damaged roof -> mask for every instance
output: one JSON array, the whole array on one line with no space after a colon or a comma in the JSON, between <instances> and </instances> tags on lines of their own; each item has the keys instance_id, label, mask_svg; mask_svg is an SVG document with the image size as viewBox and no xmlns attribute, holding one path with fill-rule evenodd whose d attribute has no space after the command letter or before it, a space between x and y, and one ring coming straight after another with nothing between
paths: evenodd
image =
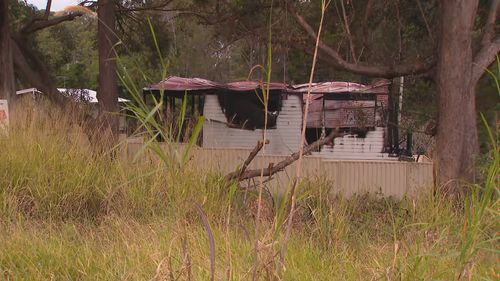
<instances>
[{"instance_id":1,"label":"damaged roof","mask_svg":"<svg viewBox=\"0 0 500 281\"><path fill-rule=\"evenodd\" d=\"M238 91L251 91L259 89L263 90L267 90L269 86L269 90L284 90L287 88L287 84L277 82L265 83L267 82L247 81L237 81L235 82L231 82L224 85L227 90Z\"/></svg>"},{"instance_id":2,"label":"damaged roof","mask_svg":"<svg viewBox=\"0 0 500 281\"><path fill-rule=\"evenodd\" d=\"M331 82L311 83L311 93L315 94L342 93L348 92L351 93L360 93L383 94L388 94L389 90L388 86L391 83L387 80L380 80L375 83L370 85L366 85L357 83L349 82ZM295 93L307 93L309 89L309 84L299 84L297 85L291 85L289 90L287 91Z\"/></svg>"},{"instance_id":3,"label":"damaged roof","mask_svg":"<svg viewBox=\"0 0 500 281\"><path fill-rule=\"evenodd\" d=\"M270 83L254 81L236 81L223 84L200 78L187 78L175 76L169 76L163 80L144 89L145 90L185 91L212 90L224 90L240 92L246 92L256 90L265 90L269 85L269 90L282 90L291 94L303 94L308 92L309 88L309 84L303 84L291 85L283 83L275 82ZM388 80L380 80L373 84L367 85L350 82L323 82L311 84L311 94L348 93L354 93L388 94L389 90L388 87L390 83Z\"/></svg>"},{"instance_id":4,"label":"damaged roof","mask_svg":"<svg viewBox=\"0 0 500 281\"><path fill-rule=\"evenodd\" d=\"M211 81L206 79L198 78L187 78L175 76L169 76L163 80L144 89L147 90L156 90L179 91L186 91L203 90L216 89L222 87L222 85L216 82Z\"/></svg>"}]
</instances>

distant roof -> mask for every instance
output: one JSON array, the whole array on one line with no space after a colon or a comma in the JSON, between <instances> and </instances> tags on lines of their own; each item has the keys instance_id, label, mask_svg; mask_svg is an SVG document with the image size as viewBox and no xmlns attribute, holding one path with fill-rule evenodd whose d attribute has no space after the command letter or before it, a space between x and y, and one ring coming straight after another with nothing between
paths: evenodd
<instances>
[{"instance_id":1,"label":"distant roof","mask_svg":"<svg viewBox=\"0 0 500 281\"><path fill-rule=\"evenodd\" d=\"M76 89L58 88L59 92L66 94L70 96L79 101L85 101L91 103L98 103L97 94L97 92L93 90L87 89ZM130 100L118 97L118 102L130 102Z\"/></svg>"},{"instance_id":2,"label":"distant roof","mask_svg":"<svg viewBox=\"0 0 500 281\"><path fill-rule=\"evenodd\" d=\"M16 92L17 95L25 94L30 93L32 94L37 93L42 93L35 88L27 88L29 89L25 89L17 91Z\"/></svg>"},{"instance_id":3,"label":"distant roof","mask_svg":"<svg viewBox=\"0 0 500 281\"><path fill-rule=\"evenodd\" d=\"M144 89L146 90L154 90L177 91L186 91L209 90L221 90L240 91L242 92L247 91L251 91L259 89L267 89L267 83L263 83L256 81L236 81L223 84L200 78L187 78L175 76L170 76L159 82ZM269 84L269 90L283 90L287 88L287 84L273 82Z\"/></svg>"},{"instance_id":4,"label":"distant roof","mask_svg":"<svg viewBox=\"0 0 500 281\"><path fill-rule=\"evenodd\" d=\"M187 78L175 76L169 76L163 80L143 89L146 90L185 91L212 90L226 90L240 92L246 92L259 89L264 90L268 87L267 83L256 81L236 81L223 84L200 78ZM316 94L343 93L347 92L354 93L388 94L388 87L390 83L388 80L381 80L373 84L367 85L350 82L324 82L311 84L311 93ZM272 82L268 84L270 90L283 90L292 94L299 94L307 93L309 88L309 84L302 84L292 85L276 82Z\"/></svg>"},{"instance_id":5,"label":"distant roof","mask_svg":"<svg viewBox=\"0 0 500 281\"><path fill-rule=\"evenodd\" d=\"M96 103L98 102L97 97L97 92L93 90L87 89L76 89L58 88L59 93L65 94L73 98L78 101L85 101L91 103ZM42 93L42 92L35 88L27 88L29 89L25 89L17 91L16 92L17 95L28 94ZM123 98L118 98L118 102L129 102L131 101Z\"/></svg>"}]
</instances>

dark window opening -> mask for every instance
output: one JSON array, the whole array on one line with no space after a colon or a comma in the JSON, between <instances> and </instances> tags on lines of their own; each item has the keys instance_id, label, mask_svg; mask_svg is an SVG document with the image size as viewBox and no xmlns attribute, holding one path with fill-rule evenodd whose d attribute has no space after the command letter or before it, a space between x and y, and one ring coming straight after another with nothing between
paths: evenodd
<instances>
[{"instance_id":1,"label":"dark window opening","mask_svg":"<svg viewBox=\"0 0 500 281\"><path fill-rule=\"evenodd\" d=\"M155 119L162 128L163 134L167 137L169 141L182 142L189 142L193 135L193 131L203 113L203 109L205 97L203 92L196 93L176 92L165 92L163 96L163 105L154 116ZM144 92L144 99L147 106L151 109L153 109L162 96L158 90ZM202 134L201 132L196 141L198 145L202 145ZM160 133L157 138L158 141L168 141L164 139ZM184 113L182 115L184 98L186 98L186 105Z\"/></svg>"},{"instance_id":2,"label":"dark window opening","mask_svg":"<svg viewBox=\"0 0 500 281\"><path fill-rule=\"evenodd\" d=\"M323 133L323 128L306 128L306 139L307 145L310 145L315 142L329 135L334 129L332 128L325 128ZM325 144L327 146L333 146L333 142ZM319 152L321 148L321 147L319 147L314 151Z\"/></svg>"},{"instance_id":3,"label":"dark window opening","mask_svg":"<svg viewBox=\"0 0 500 281\"><path fill-rule=\"evenodd\" d=\"M254 91L250 92L228 92L218 94L218 99L221 107L227 119L228 126L238 128L250 130L261 129L275 129L278 116L281 109L281 94L278 92L270 92L268 102L267 112L265 112L264 100L261 92L257 93ZM266 127L265 117L267 113L267 125Z\"/></svg>"}]
</instances>

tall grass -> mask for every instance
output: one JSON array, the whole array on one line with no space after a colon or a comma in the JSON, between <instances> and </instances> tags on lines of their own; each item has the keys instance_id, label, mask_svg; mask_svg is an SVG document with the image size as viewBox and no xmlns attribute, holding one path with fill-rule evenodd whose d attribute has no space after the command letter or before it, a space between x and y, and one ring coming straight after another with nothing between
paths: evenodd
<instances>
[{"instance_id":1,"label":"tall grass","mask_svg":"<svg viewBox=\"0 0 500 281\"><path fill-rule=\"evenodd\" d=\"M291 208L290 195L282 197L266 193L262 182L258 190L242 190L235 184L227 186L220 174L201 173L194 167L187 165L201 121L188 146L178 144L178 131L162 126L160 120L153 118L162 107L162 99L156 100L152 109L143 104L138 87L128 86L137 99L130 109L133 115L139 120L144 138L143 154L154 153L160 161L150 161L145 157L129 157L126 143L118 144L114 158L93 148L97 144L89 139L82 121L71 110L61 111L42 104L18 107L11 112L13 122L7 137L0 137L0 279L7 280L246 280L498 280L499 238L498 185L500 160L496 136L490 133L492 145L491 162L484 183L472 186L463 209L456 208L450 200L437 194L423 192L420 197L397 200L369 195L361 195L345 198L331 196L331 183L316 179L304 179L294 195L295 207ZM280 258L284 243L286 247L286 264ZM291 211L295 214L293 221L288 217ZM284 231L285 225L289 226L286 239ZM159 135L167 142L158 142ZM123 82L130 78L124 73Z\"/></svg>"},{"instance_id":2,"label":"tall grass","mask_svg":"<svg viewBox=\"0 0 500 281\"><path fill-rule=\"evenodd\" d=\"M184 169L171 170L160 161L133 161L120 146L114 160L105 154L93 152L91 143L67 112L33 110L28 112L13 110L13 122L8 137L0 139L0 263L0 280L118 280L208 280L213 272L215 280L250 280L255 266L254 253L255 241L258 241L258 264L255 276L257 280L278 280L276 266L279 261L279 235L275 230L284 213L283 199L262 194L261 233L254 233L256 192L239 190L235 185L228 188L217 174L201 174L188 164ZM331 196L329 183L319 180L306 180L297 195L297 210L286 253L286 264L280 274L281 280L451 280L495 280L498 276L498 188L498 162L491 167L490 185L476 186L463 209L458 209L446 198L429 193L417 198L398 201L368 196L337 198ZM202 219L194 207L193 202L201 204L213 236L215 268L211 270L209 238Z\"/></svg>"}]
</instances>

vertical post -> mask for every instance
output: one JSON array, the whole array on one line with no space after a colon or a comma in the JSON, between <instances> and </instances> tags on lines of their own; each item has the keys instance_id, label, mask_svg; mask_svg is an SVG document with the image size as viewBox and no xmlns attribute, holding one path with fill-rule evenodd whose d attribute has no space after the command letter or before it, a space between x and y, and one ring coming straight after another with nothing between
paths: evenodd
<instances>
[{"instance_id":1,"label":"vertical post","mask_svg":"<svg viewBox=\"0 0 500 281\"><path fill-rule=\"evenodd\" d=\"M321 136L320 138L322 139L326 137L326 124L325 101L325 94L323 94L322 101L322 116L321 125L322 127Z\"/></svg>"},{"instance_id":2,"label":"vertical post","mask_svg":"<svg viewBox=\"0 0 500 281\"><path fill-rule=\"evenodd\" d=\"M98 33L99 71L99 87L97 92L97 96L99 107L105 119L104 120L112 133L113 139L118 133L118 115L116 114L119 110L118 101L118 94L117 73L115 51L115 45L118 40L116 36L116 28L115 1L109 0L98 0Z\"/></svg>"},{"instance_id":3,"label":"vertical post","mask_svg":"<svg viewBox=\"0 0 500 281\"><path fill-rule=\"evenodd\" d=\"M409 156L413 156L412 149L413 140L412 139L412 134L413 133L409 132L407 134L407 141L406 148L408 155Z\"/></svg>"},{"instance_id":4,"label":"vertical post","mask_svg":"<svg viewBox=\"0 0 500 281\"><path fill-rule=\"evenodd\" d=\"M399 153L399 124L398 120L399 110L399 83L398 78L394 78L396 79L392 79L392 82L390 86L388 108L389 106L388 127L388 134L390 153Z\"/></svg>"},{"instance_id":5,"label":"vertical post","mask_svg":"<svg viewBox=\"0 0 500 281\"><path fill-rule=\"evenodd\" d=\"M403 104L403 100L404 82L404 77L402 76L400 77L399 92L399 96L398 113L398 126L401 122L401 113Z\"/></svg>"}]
</instances>

